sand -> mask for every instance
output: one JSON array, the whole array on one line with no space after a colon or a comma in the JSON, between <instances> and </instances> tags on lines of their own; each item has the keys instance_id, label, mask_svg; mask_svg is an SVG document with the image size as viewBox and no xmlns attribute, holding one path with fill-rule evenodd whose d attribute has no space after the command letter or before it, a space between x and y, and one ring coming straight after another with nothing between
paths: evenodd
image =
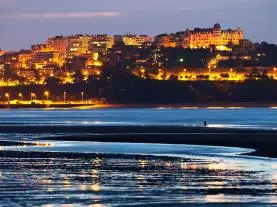
<instances>
[{"instance_id":1,"label":"sand","mask_svg":"<svg viewBox=\"0 0 277 207\"><path fill-rule=\"evenodd\" d=\"M183 144L204 145L215 146L238 147L255 149L256 151L250 154L253 155L271 157L277 157L277 131L273 130L238 129L215 128L203 127L158 126L94 126L78 127L54 126L52 127L25 127L17 128L16 132L25 132L32 133L30 132L51 133L53 132L58 133L70 133L69 135L50 137L44 137L40 139L47 140L80 141L120 142L135 143L151 143L174 144ZM2 131L0 126L0 132Z\"/></svg>"}]
</instances>

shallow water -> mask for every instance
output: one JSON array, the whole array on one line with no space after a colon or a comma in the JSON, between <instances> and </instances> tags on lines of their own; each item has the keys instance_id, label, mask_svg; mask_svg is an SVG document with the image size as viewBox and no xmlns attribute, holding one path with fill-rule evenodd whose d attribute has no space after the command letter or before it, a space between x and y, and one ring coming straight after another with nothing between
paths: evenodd
<instances>
[{"instance_id":1,"label":"shallow water","mask_svg":"<svg viewBox=\"0 0 277 207\"><path fill-rule=\"evenodd\" d=\"M141 144L89 142L40 141L33 140L29 138L52 136L56 134L10 134L0 134L0 139L17 141L34 142L37 146L5 147L0 147L0 206L45 206L49 207L60 206L91 206L95 207L112 206L131 206L135 205L152 206L277 206L277 159L252 157L239 154L252 151L250 149L202 146L181 145ZM145 109L113 109L111 110L50 110L16 110L0 111L1 124L12 125L30 124L35 125L125 125L144 125L148 124L157 125L188 125L201 124L199 120L209 120L209 123L226 127L231 126L257 128L273 128L277 121L277 110L271 109Z\"/></svg>"},{"instance_id":2,"label":"shallow water","mask_svg":"<svg viewBox=\"0 0 277 207\"><path fill-rule=\"evenodd\" d=\"M198 126L202 126L205 119L210 127L254 128L264 128L268 129L277 128L277 109L273 108L239 108L235 109L231 108L200 108L192 109L159 108L153 109L149 108L145 109L137 109L96 109L90 110L68 109L43 109L5 110L0 110L0 125L70 125L68 126L76 125L80 126L91 125L113 125L118 126L135 125L175 125Z\"/></svg>"}]
</instances>

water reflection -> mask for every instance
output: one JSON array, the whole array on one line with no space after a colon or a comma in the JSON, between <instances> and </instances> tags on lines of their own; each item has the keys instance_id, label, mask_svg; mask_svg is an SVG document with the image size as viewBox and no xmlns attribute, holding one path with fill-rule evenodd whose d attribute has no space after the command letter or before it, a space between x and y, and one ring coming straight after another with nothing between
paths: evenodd
<instances>
[{"instance_id":1,"label":"water reflection","mask_svg":"<svg viewBox=\"0 0 277 207\"><path fill-rule=\"evenodd\" d=\"M0 158L0 182L1 188L0 197L8 198L12 202L23 206L27 203L36 206L89 206L109 206L138 203L145 204L158 201L163 202L178 203L185 202L194 203L205 202L209 203L222 202L244 202L248 199L253 199L257 202L276 203L277 190L276 185L277 176L275 163L270 161L259 164L255 160L239 159L228 159L189 157L172 157L145 155L101 154L59 153L42 153L14 152Z\"/></svg>"}]
</instances>

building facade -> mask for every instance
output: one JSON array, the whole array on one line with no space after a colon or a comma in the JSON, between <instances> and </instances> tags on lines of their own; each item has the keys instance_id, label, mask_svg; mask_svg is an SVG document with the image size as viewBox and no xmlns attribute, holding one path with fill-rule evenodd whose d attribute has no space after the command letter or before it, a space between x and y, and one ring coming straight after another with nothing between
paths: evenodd
<instances>
[{"instance_id":1,"label":"building facade","mask_svg":"<svg viewBox=\"0 0 277 207\"><path fill-rule=\"evenodd\" d=\"M143 45L147 44L152 43L153 39L153 38L147 35L123 35L122 37L122 41L125 45L130 46L142 47Z\"/></svg>"},{"instance_id":2,"label":"building facade","mask_svg":"<svg viewBox=\"0 0 277 207\"><path fill-rule=\"evenodd\" d=\"M243 38L244 40L244 35L243 31L239 28L232 30L230 29L226 30L222 30L222 29L219 23L215 24L213 28L204 29L198 28L193 29L195 30L187 30L186 33L187 33L184 40L184 47L187 48L197 49L198 48L211 48L209 47L214 46L219 50L225 50L226 48L229 44L238 45Z\"/></svg>"},{"instance_id":3,"label":"building facade","mask_svg":"<svg viewBox=\"0 0 277 207\"><path fill-rule=\"evenodd\" d=\"M195 28L192 30L186 30L182 32L178 32L173 34L166 34L160 35L155 37L155 40L158 46L165 47L179 47L195 49L202 48L207 48L216 47L217 50L228 50L228 45L230 44L235 45L239 45L242 39L244 39L244 35L243 31L239 28L232 30L233 29L223 30L218 22L213 28Z\"/></svg>"},{"instance_id":4,"label":"building facade","mask_svg":"<svg viewBox=\"0 0 277 207\"><path fill-rule=\"evenodd\" d=\"M89 48L92 53L97 53L106 54L108 50L109 49L110 49L114 46L115 42L114 36L108 35L93 35L95 36L91 36Z\"/></svg>"}]
</instances>

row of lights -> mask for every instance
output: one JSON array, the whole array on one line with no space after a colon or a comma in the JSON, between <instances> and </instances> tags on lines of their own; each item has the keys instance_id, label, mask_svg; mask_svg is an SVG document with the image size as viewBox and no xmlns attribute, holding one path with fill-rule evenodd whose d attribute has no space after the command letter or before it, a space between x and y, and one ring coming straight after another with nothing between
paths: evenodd
<instances>
[{"instance_id":1,"label":"row of lights","mask_svg":"<svg viewBox=\"0 0 277 207\"><path fill-rule=\"evenodd\" d=\"M50 95L49 91L45 91L44 93L44 97L45 95L47 102L49 99L49 95ZM30 95L31 95L31 100L35 100L36 98L36 94L32 92ZM5 93L5 96L8 102L9 102L10 98L10 94L9 93ZM66 102L66 96L67 92L64 92L63 95L64 102ZM21 93L19 93L18 96L22 101L23 98L23 94ZM84 92L81 92L81 96L83 102L84 100Z\"/></svg>"}]
</instances>

